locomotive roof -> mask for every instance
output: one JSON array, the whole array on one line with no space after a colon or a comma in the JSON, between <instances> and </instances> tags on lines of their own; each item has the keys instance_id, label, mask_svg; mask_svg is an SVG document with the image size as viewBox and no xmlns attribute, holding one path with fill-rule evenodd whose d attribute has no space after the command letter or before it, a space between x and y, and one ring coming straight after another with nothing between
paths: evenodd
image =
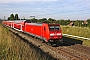
<instances>
[{"instance_id":1,"label":"locomotive roof","mask_svg":"<svg viewBox=\"0 0 90 60\"><path fill-rule=\"evenodd\" d=\"M26 23L27 25L31 25L42 26L44 24L38 23ZM55 24L51 23L53 24L47 24L49 25L58 25L60 24ZM44 23L46 24L48 23Z\"/></svg>"},{"instance_id":2,"label":"locomotive roof","mask_svg":"<svg viewBox=\"0 0 90 60\"><path fill-rule=\"evenodd\" d=\"M42 24L34 23L27 23L25 24L31 25L42 26Z\"/></svg>"}]
</instances>

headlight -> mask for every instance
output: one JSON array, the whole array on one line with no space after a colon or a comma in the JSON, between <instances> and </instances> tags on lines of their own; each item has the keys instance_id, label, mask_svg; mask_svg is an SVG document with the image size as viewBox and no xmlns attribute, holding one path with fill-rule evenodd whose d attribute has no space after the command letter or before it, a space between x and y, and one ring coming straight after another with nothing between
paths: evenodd
<instances>
[{"instance_id":1,"label":"headlight","mask_svg":"<svg viewBox=\"0 0 90 60\"><path fill-rule=\"evenodd\" d=\"M50 36L54 36L54 34L50 34Z\"/></svg>"},{"instance_id":2,"label":"headlight","mask_svg":"<svg viewBox=\"0 0 90 60\"><path fill-rule=\"evenodd\" d=\"M61 33L57 33L57 35L61 35Z\"/></svg>"}]
</instances>

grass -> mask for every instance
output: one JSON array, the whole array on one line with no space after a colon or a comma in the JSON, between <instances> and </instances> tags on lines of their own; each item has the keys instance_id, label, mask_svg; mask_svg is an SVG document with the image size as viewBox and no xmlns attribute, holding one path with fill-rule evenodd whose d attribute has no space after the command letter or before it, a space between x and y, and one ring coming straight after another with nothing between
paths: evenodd
<instances>
[{"instance_id":1,"label":"grass","mask_svg":"<svg viewBox=\"0 0 90 60\"><path fill-rule=\"evenodd\" d=\"M90 46L90 40L81 40L83 41L83 45Z\"/></svg>"},{"instance_id":2,"label":"grass","mask_svg":"<svg viewBox=\"0 0 90 60\"><path fill-rule=\"evenodd\" d=\"M30 47L30 44L28 44L12 33L7 29L5 28L1 25L0 26L0 60L51 60L49 59L53 60L53 59L44 53L40 50L36 48L36 47L32 45Z\"/></svg>"},{"instance_id":3,"label":"grass","mask_svg":"<svg viewBox=\"0 0 90 60\"><path fill-rule=\"evenodd\" d=\"M78 36L88 38L90 38L90 28L86 27L75 27L65 26L61 26L63 34L68 34ZM90 46L90 41L88 40L84 40L80 39L82 42L83 40L83 45L85 45ZM77 40L79 40L78 38Z\"/></svg>"},{"instance_id":4,"label":"grass","mask_svg":"<svg viewBox=\"0 0 90 60\"><path fill-rule=\"evenodd\" d=\"M62 28L62 32L65 34L69 34L73 35L78 36L89 38L90 38L90 35L89 37L90 33L90 29L88 28L86 28L82 27L84 28L78 27L73 27L65 26L60 27Z\"/></svg>"}]
</instances>

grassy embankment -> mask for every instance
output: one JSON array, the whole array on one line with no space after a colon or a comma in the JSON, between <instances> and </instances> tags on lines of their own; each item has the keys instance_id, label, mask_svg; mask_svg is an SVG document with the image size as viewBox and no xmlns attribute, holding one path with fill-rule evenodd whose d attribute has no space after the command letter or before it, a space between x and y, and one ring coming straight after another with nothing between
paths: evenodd
<instances>
[{"instance_id":1,"label":"grassy embankment","mask_svg":"<svg viewBox=\"0 0 90 60\"><path fill-rule=\"evenodd\" d=\"M90 28L85 28L85 27L70 27L70 26L61 26L63 34L70 34L70 35L80 36L80 37L90 38ZM89 40L82 40L83 41L83 45L87 45L90 46L90 41ZM81 40L81 39L80 39Z\"/></svg>"},{"instance_id":2,"label":"grassy embankment","mask_svg":"<svg viewBox=\"0 0 90 60\"><path fill-rule=\"evenodd\" d=\"M47 60L51 59L52 60L52 58L51 58L47 55L46 55L42 52L40 51L42 50L38 50L33 47L35 46L30 46L30 44L26 43L18 37L16 36L7 29L0 25L0 60Z\"/></svg>"}]
</instances>

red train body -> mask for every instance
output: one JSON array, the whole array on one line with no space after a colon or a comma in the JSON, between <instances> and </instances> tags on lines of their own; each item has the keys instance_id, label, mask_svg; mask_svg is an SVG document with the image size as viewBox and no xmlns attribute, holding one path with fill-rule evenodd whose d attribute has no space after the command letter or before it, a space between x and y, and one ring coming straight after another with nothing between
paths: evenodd
<instances>
[{"instance_id":1,"label":"red train body","mask_svg":"<svg viewBox=\"0 0 90 60\"><path fill-rule=\"evenodd\" d=\"M60 24L52 24L44 23L40 24L36 23L28 23L24 20L25 21L20 20L18 21L3 21L2 24L3 24L10 27L18 30L29 34L39 38L45 41L46 42L50 42L61 41L62 39L62 32L60 26Z\"/></svg>"}]
</instances>

